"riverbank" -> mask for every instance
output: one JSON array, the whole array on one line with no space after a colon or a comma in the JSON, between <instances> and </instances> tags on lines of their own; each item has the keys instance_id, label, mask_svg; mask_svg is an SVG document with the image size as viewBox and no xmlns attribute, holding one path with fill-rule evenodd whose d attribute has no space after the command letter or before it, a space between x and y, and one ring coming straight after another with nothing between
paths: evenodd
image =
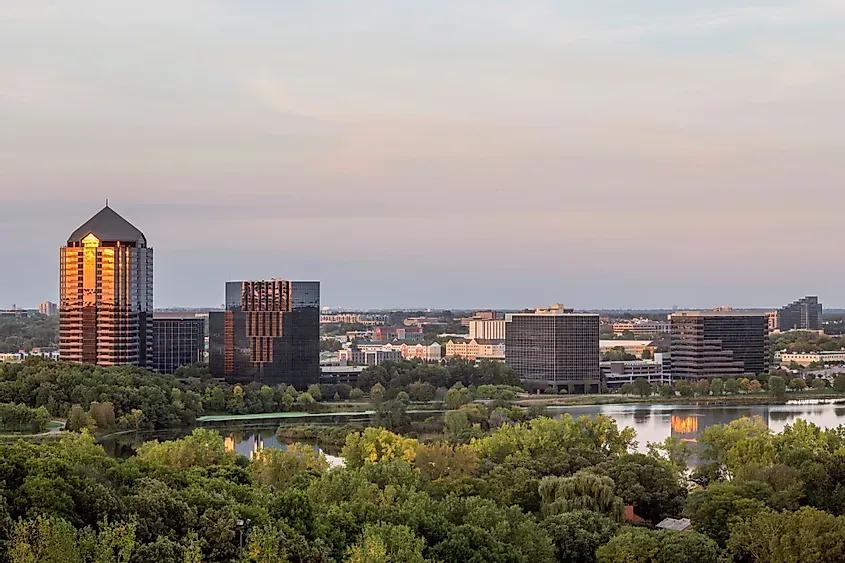
<instances>
[{"instance_id":1,"label":"riverbank","mask_svg":"<svg viewBox=\"0 0 845 563\"><path fill-rule=\"evenodd\" d=\"M834 393L798 392L800 393L788 393L782 398L775 398L766 393L697 397L662 397L658 396L642 397L631 395L606 394L600 395L566 395L550 396L546 395L520 396L514 404L526 408L552 406L595 406L621 404L658 404L699 405L741 405L786 404L790 401L805 400L840 400L845 402L845 396Z\"/></svg>"}]
</instances>

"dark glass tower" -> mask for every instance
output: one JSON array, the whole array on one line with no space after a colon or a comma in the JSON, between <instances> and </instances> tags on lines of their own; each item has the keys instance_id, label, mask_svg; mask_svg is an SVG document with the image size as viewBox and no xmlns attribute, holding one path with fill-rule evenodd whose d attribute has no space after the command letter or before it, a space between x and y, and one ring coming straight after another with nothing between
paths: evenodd
<instances>
[{"instance_id":1,"label":"dark glass tower","mask_svg":"<svg viewBox=\"0 0 845 563\"><path fill-rule=\"evenodd\" d=\"M60 252L60 358L66 361L95 364L103 366L130 365L149 367L152 350L153 266L153 249L148 247L143 233L107 206L73 232Z\"/></svg>"},{"instance_id":2,"label":"dark glass tower","mask_svg":"<svg viewBox=\"0 0 845 563\"><path fill-rule=\"evenodd\" d=\"M161 373L172 373L179 367L203 362L205 345L205 321L201 318L153 318L153 359L150 368Z\"/></svg>"},{"instance_id":3,"label":"dark glass tower","mask_svg":"<svg viewBox=\"0 0 845 563\"><path fill-rule=\"evenodd\" d=\"M276 280L227 282L226 287L226 311L209 313L209 369L213 375L235 382L247 382L258 381L269 384L286 383L302 387L319 382L319 333L320 293L319 282Z\"/></svg>"},{"instance_id":4,"label":"dark glass tower","mask_svg":"<svg viewBox=\"0 0 845 563\"><path fill-rule=\"evenodd\" d=\"M766 314L732 311L708 311L704 312L678 312L670 315L672 376L676 378L694 379L711 377L732 378L763 373L768 370L768 319Z\"/></svg>"},{"instance_id":5,"label":"dark glass tower","mask_svg":"<svg viewBox=\"0 0 845 563\"><path fill-rule=\"evenodd\" d=\"M821 330L823 319L823 309L821 304L816 296L807 296L781 308L778 312L778 327L780 331L797 330Z\"/></svg>"}]
</instances>

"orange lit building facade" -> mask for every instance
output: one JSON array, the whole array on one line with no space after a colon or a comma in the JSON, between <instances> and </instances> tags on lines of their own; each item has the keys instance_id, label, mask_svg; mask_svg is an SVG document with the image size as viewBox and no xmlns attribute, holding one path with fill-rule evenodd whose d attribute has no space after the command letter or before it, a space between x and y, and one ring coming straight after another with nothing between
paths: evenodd
<instances>
[{"instance_id":1,"label":"orange lit building facade","mask_svg":"<svg viewBox=\"0 0 845 563\"><path fill-rule=\"evenodd\" d=\"M126 365L149 366L152 358L153 264L153 252L142 233L107 206L69 236L66 246L60 248L60 358L65 361L95 364L103 366Z\"/></svg>"}]
</instances>

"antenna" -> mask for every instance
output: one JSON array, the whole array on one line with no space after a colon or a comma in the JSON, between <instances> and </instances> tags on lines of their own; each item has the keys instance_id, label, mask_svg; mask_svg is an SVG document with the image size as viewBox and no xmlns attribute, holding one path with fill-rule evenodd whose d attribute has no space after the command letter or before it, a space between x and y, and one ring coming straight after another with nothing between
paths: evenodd
<instances>
[{"instance_id":1,"label":"antenna","mask_svg":"<svg viewBox=\"0 0 845 563\"><path fill-rule=\"evenodd\" d=\"M109 202L108 198L105 198L105 206L107 207L109 206Z\"/></svg>"}]
</instances>

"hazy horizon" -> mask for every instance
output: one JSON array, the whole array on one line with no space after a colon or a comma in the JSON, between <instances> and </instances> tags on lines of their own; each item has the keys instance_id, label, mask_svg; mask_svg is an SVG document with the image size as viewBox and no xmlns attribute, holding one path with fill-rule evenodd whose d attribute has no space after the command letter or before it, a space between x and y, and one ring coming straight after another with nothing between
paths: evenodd
<instances>
[{"instance_id":1,"label":"hazy horizon","mask_svg":"<svg viewBox=\"0 0 845 563\"><path fill-rule=\"evenodd\" d=\"M0 9L0 117L4 124L0 150L0 307L29 307L58 297L58 250L69 234L109 201L112 207L144 232L155 251L155 307L218 305L227 280L278 277L321 280L323 304L351 308L523 308L559 302L581 309L707 308L720 305L769 309L814 294L829 308L845 307L845 263L837 254L845 202L845 114L840 107L845 89L845 3L830 0L690 3L653 0L582 3L411 2L299 3L152 0L138 5L60 1L47 6L11 0Z\"/></svg>"}]
</instances>

